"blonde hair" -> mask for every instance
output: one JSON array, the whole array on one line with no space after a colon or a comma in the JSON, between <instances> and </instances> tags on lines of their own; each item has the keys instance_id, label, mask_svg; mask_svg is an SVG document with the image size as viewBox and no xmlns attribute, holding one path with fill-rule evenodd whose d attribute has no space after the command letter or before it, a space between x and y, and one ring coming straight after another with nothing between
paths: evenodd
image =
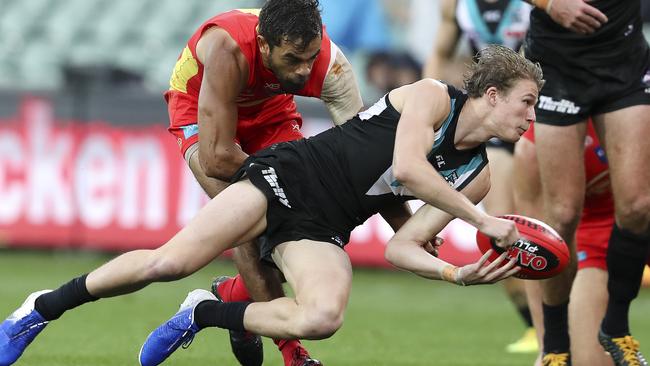
<instances>
[{"instance_id":1,"label":"blonde hair","mask_svg":"<svg viewBox=\"0 0 650 366\"><path fill-rule=\"evenodd\" d=\"M489 87L494 87L501 92L507 94L516 81L523 79L534 81L540 90L545 82L540 65L527 60L524 56L519 54L507 47L493 44L488 46L477 53L475 61L470 64L468 72L464 76L464 86L469 96L475 98L481 97Z\"/></svg>"}]
</instances>

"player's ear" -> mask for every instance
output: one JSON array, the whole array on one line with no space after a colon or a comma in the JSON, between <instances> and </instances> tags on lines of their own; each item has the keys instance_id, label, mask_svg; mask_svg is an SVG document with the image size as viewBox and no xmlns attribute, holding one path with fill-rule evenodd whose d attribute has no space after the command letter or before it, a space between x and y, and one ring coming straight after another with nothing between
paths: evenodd
<instances>
[{"instance_id":1,"label":"player's ear","mask_svg":"<svg viewBox=\"0 0 650 366\"><path fill-rule=\"evenodd\" d=\"M270 54L270 46L266 39L261 35L258 34L256 38L257 42L259 48L261 53L264 57L268 57Z\"/></svg>"},{"instance_id":2,"label":"player's ear","mask_svg":"<svg viewBox=\"0 0 650 366\"><path fill-rule=\"evenodd\" d=\"M486 90L484 95L488 98L487 99L491 106L497 105L496 104L498 93L497 87L491 86L486 89Z\"/></svg>"}]
</instances>

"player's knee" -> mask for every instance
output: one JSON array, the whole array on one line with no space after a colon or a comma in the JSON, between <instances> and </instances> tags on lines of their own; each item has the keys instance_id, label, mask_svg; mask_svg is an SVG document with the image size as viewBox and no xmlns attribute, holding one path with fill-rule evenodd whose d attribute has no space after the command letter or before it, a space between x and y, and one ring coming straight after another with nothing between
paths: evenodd
<instances>
[{"instance_id":1,"label":"player's knee","mask_svg":"<svg viewBox=\"0 0 650 366\"><path fill-rule=\"evenodd\" d=\"M555 228L561 236L572 235L578 224L582 212L581 202L566 202L558 204L553 204L550 208L549 214L551 216L549 224Z\"/></svg>"},{"instance_id":2,"label":"player's knee","mask_svg":"<svg viewBox=\"0 0 650 366\"><path fill-rule=\"evenodd\" d=\"M618 223L621 228L638 234L642 234L646 232L650 229L650 195L643 196L639 196L629 199L627 199L617 204L616 209L616 218Z\"/></svg>"},{"instance_id":3,"label":"player's knee","mask_svg":"<svg viewBox=\"0 0 650 366\"><path fill-rule=\"evenodd\" d=\"M176 258L166 255L156 255L150 262L146 270L148 278L153 281L174 281L185 277L190 274L183 263Z\"/></svg>"},{"instance_id":4,"label":"player's knee","mask_svg":"<svg viewBox=\"0 0 650 366\"><path fill-rule=\"evenodd\" d=\"M298 338L315 340L329 338L342 326L343 320L343 310L334 305L318 305L305 312L305 316L299 327L298 333Z\"/></svg>"}]
</instances>

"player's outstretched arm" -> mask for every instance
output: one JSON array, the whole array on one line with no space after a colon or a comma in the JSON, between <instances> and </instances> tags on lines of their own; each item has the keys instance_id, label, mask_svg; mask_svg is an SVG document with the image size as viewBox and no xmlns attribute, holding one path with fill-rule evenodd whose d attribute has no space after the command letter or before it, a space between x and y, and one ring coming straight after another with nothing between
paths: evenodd
<instances>
[{"instance_id":1,"label":"player's outstretched arm","mask_svg":"<svg viewBox=\"0 0 650 366\"><path fill-rule=\"evenodd\" d=\"M396 179L419 199L450 214L467 222L495 240L499 246L505 247L516 241L519 236L514 222L493 217L480 210L465 196L450 186L430 164L426 157L434 143L434 131L447 116L450 111L450 101L445 85L431 79L426 79L397 89L389 94L390 101L402 113L397 128L393 158L393 173ZM474 179L481 182L488 180L481 185L483 196L489 189L489 171L485 169Z\"/></svg>"},{"instance_id":2,"label":"player's outstretched arm","mask_svg":"<svg viewBox=\"0 0 650 366\"><path fill-rule=\"evenodd\" d=\"M441 279L461 285L466 285L484 283L493 283L516 273L509 263L507 269L500 269L499 265L505 260L501 258L486 266L487 256L475 263L462 267L456 267L432 255L430 248L432 242L439 242L435 236L454 218L449 214L431 205L424 205L403 225L388 243L385 254L386 259L392 264L399 268L410 271L420 276L431 279ZM486 169L473 181L463 189L462 194L472 203L479 203L485 195L489 187L489 173Z\"/></svg>"},{"instance_id":3,"label":"player's outstretched arm","mask_svg":"<svg viewBox=\"0 0 650 366\"><path fill-rule=\"evenodd\" d=\"M332 47L331 51L336 53L335 59L324 79L321 93L321 97L335 125L339 125L354 117L363 107L363 103L359 87L357 82L351 65L341 50L332 42Z\"/></svg>"},{"instance_id":4,"label":"player's outstretched arm","mask_svg":"<svg viewBox=\"0 0 650 366\"><path fill-rule=\"evenodd\" d=\"M564 27L569 29L576 33L585 34L593 33L605 23L608 21L608 17L599 10L588 3L594 0L523 0L533 5L546 11L553 20Z\"/></svg>"},{"instance_id":5,"label":"player's outstretched arm","mask_svg":"<svg viewBox=\"0 0 650 366\"><path fill-rule=\"evenodd\" d=\"M235 142L237 122L238 117L236 99L246 83L248 75L248 65L236 42L223 29L212 29L207 31L199 41L197 45L197 55L204 66L204 73L198 102L199 134L199 160L204 171L208 176L226 181L234 174L244 161L247 156Z\"/></svg>"}]
</instances>

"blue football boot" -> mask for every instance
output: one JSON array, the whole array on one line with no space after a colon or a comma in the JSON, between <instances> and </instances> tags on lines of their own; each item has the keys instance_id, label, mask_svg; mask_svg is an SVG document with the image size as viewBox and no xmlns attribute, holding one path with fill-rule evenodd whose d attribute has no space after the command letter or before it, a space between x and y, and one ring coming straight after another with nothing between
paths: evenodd
<instances>
[{"instance_id":1,"label":"blue football boot","mask_svg":"<svg viewBox=\"0 0 650 366\"><path fill-rule=\"evenodd\" d=\"M196 333L200 330L194 319L194 312L197 305L202 302L210 300L214 301L218 301L214 295L208 291L200 289L196 289L189 293L176 314L169 320L150 333L140 351L139 358L140 365L145 366L153 366L158 365L170 356L181 345L185 348L189 347Z\"/></svg>"},{"instance_id":2,"label":"blue football boot","mask_svg":"<svg viewBox=\"0 0 650 366\"><path fill-rule=\"evenodd\" d=\"M29 295L23 304L16 310L5 320L0 325L0 366L8 366L14 363L23 353L26 348L45 327L48 323L34 308L35 301L40 295L52 291L50 290L42 290Z\"/></svg>"}]
</instances>

